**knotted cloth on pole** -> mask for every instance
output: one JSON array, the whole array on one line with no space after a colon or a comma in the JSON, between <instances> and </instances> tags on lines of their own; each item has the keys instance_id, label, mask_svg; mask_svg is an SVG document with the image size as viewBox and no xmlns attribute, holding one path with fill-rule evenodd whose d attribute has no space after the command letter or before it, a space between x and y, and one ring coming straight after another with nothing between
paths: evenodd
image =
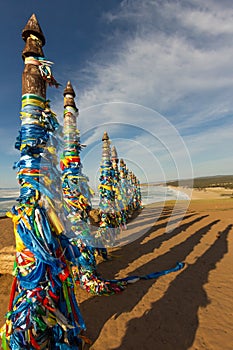
<instances>
[{"instance_id":1,"label":"knotted cloth on pole","mask_svg":"<svg viewBox=\"0 0 233 350\"><path fill-rule=\"evenodd\" d=\"M117 293L124 289L125 282L110 282L100 278L97 269L95 255L96 248L100 242L91 231L95 227L91 227L89 216L91 208L91 190L88 184L88 178L82 172L82 164L80 154L82 148L80 142L79 131L77 127L78 110L74 101L75 93L69 80L64 91L64 126L63 130L64 144L64 150L61 158L62 180L63 205L65 216L66 235L72 245L72 248L76 258L72 265L76 281L80 286L88 292L97 295L108 295Z\"/></svg>"},{"instance_id":2,"label":"knotted cloth on pole","mask_svg":"<svg viewBox=\"0 0 233 350\"><path fill-rule=\"evenodd\" d=\"M125 210L127 205L127 201L122 187L119 169L118 166L119 161L117 151L115 146L112 146L111 153L111 158L113 170L113 188L115 195L115 199L117 211L118 218L121 229L127 229L126 222L127 224L127 218L125 214Z\"/></svg>"},{"instance_id":3,"label":"knotted cloth on pole","mask_svg":"<svg viewBox=\"0 0 233 350\"><path fill-rule=\"evenodd\" d=\"M22 33L22 36L26 43L23 52L23 59L25 63L22 79L22 91L21 128L15 147L21 151L20 160L14 165L18 170L18 179L20 187L19 205L12 207L12 212L7 215L13 219L16 245L14 276L6 322L1 331L2 345L3 349L51 349L55 350L66 349L79 349L83 343L82 332L85 328L85 324L76 301L74 292L75 284L70 266L70 262L73 258L67 238L63 235L63 227L56 212L53 199L56 194L56 187L55 183L58 177L56 169L56 141L53 135L59 125L46 100L46 85L58 85L51 72L51 62L45 60L42 47L45 43L45 39L35 15L33 13Z\"/></svg>"}]
</instances>

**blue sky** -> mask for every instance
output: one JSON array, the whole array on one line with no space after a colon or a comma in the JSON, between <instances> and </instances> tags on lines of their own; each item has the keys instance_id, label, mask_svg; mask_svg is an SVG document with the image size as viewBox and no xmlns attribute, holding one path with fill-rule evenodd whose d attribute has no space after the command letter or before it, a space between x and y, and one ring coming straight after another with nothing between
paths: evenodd
<instances>
[{"instance_id":1,"label":"blue sky","mask_svg":"<svg viewBox=\"0 0 233 350\"><path fill-rule=\"evenodd\" d=\"M63 88L70 79L77 95L76 102L80 110L78 125L81 132L81 141L87 145L82 154L84 172L88 175L92 183L98 181L98 170L101 154L101 138L104 131L108 131L112 143L117 147L120 158L124 158L128 165L142 181L157 181L194 176L225 174L232 174L233 104L233 5L231 0L162 1L144 0L123 1L105 0L70 0L66 3L62 1L15 0L7 1L3 0L1 4L0 22L2 38L1 61L1 95L0 99L1 113L0 138L0 187L17 186L16 173L12 168L13 163L19 159L19 152L14 149L14 144L20 125L21 76L23 69L23 63L21 55L24 45L21 32L31 15L35 13L46 38L46 44L43 49L46 58L54 62L53 71L55 77L62 85L59 89L47 88L47 96L51 101L51 107L56 112L61 123L63 111Z\"/></svg>"}]
</instances>

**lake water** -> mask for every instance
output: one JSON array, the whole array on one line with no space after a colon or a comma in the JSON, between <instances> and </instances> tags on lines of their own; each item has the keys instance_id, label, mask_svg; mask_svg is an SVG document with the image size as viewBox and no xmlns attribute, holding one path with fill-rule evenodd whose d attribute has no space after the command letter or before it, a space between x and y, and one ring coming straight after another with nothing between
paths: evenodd
<instances>
[{"instance_id":1,"label":"lake water","mask_svg":"<svg viewBox=\"0 0 233 350\"><path fill-rule=\"evenodd\" d=\"M185 193L178 191L172 189L164 186L142 186L141 188L142 200L142 204L145 205L150 204L156 202L163 202L169 200L177 199L182 200L189 200L189 197ZM19 194L19 188L0 188L0 217L3 217L7 211L11 210L13 205L17 204L16 199ZM95 195L92 200L92 204L94 208L98 207L99 200L99 196Z\"/></svg>"},{"instance_id":2,"label":"lake water","mask_svg":"<svg viewBox=\"0 0 233 350\"><path fill-rule=\"evenodd\" d=\"M17 188L0 188L0 217L5 216L5 213L11 209L13 205L17 204L16 199L19 195L19 189Z\"/></svg>"}]
</instances>

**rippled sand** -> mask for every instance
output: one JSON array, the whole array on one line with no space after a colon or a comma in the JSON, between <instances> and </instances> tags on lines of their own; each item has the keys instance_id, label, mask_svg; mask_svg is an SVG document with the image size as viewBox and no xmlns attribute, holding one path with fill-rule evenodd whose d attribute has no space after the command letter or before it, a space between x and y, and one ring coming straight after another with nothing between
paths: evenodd
<instances>
[{"instance_id":1,"label":"rippled sand","mask_svg":"<svg viewBox=\"0 0 233 350\"><path fill-rule=\"evenodd\" d=\"M104 278L122 277L138 274L142 275L175 266L177 261L184 261L186 266L183 270L161 277L156 280L140 281L132 285L119 295L107 297L94 297L79 289L76 295L87 326L87 334L93 341L92 350L129 350L133 349L182 350L190 349L197 350L205 349L212 350L233 350L233 264L233 228L232 224L233 212L233 199L228 198L192 200L188 208L186 201L182 201L174 208L174 202L167 203L164 208L158 203L145 208L137 218L130 223L128 231L123 233L120 239L122 246L111 251L112 261L106 262L99 261L99 270ZM6 262L5 270L1 269L0 284L0 308L1 324L3 323L10 292L12 258L14 249L13 228L10 219L0 219L0 260Z\"/></svg>"}]
</instances>

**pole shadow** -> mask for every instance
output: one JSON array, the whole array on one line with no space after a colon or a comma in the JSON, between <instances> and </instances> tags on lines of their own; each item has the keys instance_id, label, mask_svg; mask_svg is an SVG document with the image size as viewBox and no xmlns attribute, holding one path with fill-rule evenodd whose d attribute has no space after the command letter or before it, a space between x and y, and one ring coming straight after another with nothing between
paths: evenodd
<instances>
[{"instance_id":1,"label":"pole shadow","mask_svg":"<svg viewBox=\"0 0 233 350\"><path fill-rule=\"evenodd\" d=\"M138 239L118 250L112 254L113 260L109 263L100 263L98 266L98 272L105 278L111 279L121 270L127 267L130 263L144 255L150 253L159 248L162 244L164 242L186 230L196 223L208 217L208 215L203 215L197 217L191 221L185 222L181 225L176 228L172 231L167 232L148 240L145 244L142 244L144 238L155 232L159 229L166 227L166 222L155 225L150 229L143 235ZM120 254L120 258L113 258L118 255L116 254ZM192 216L187 215L188 219ZM187 218L182 218L184 220ZM111 266L108 265L111 264Z\"/></svg>"},{"instance_id":2,"label":"pole shadow","mask_svg":"<svg viewBox=\"0 0 233 350\"><path fill-rule=\"evenodd\" d=\"M216 264L223 259L224 255L228 252L227 237L233 225L228 225L223 231L219 233L218 237L209 249L207 249L203 255L199 257L195 263L188 266L182 271L178 275L171 283L164 296L153 304L152 303L151 309L140 318L131 319L128 323L126 333L120 346L116 348L110 348L113 350L118 350L122 349L127 350L136 348L144 350L148 349L177 350L187 350L192 346L199 323L198 318L198 311L200 307L206 307L210 302L203 286L208 282L208 278L210 271L216 269Z\"/></svg>"},{"instance_id":3,"label":"pole shadow","mask_svg":"<svg viewBox=\"0 0 233 350\"><path fill-rule=\"evenodd\" d=\"M107 321L112 317L116 318L123 313L126 313L131 311L148 291L151 286L156 283L156 280L147 280L145 281L139 281L138 283L128 286L122 294L114 295L108 298L101 297L93 297L86 300L80 304L80 308L86 322L89 337L94 341L98 338L102 328ZM216 224L221 220L215 220L202 227L202 228L186 238L184 241L170 249L168 252L151 260L133 271L130 275L142 275L150 273L154 271L158 271L175 266L177 261L184 261L205 234ZM140 256L146 253L143 249L144 245L142 245L138 256ZM136 341L135 345L139 349L147 349L140 347L143 345L142 340L139 347ZM124 342L128 342L129 331L127 333L127 339L124 339ZM118 262L118 267L122 266L121 259ZM112 264L108 266L112 275ZM128 330L132 331L130 323ZM132 248L132 252L135 252L136 248ZM123 345L120 349L126 349ZM125 261L123 265L127 265ZM94 318L93 315L97 315ZM133 349L132 347L128 349ZM147 325L148 328L149 323Z\"/></svg>"}]
</instances>

